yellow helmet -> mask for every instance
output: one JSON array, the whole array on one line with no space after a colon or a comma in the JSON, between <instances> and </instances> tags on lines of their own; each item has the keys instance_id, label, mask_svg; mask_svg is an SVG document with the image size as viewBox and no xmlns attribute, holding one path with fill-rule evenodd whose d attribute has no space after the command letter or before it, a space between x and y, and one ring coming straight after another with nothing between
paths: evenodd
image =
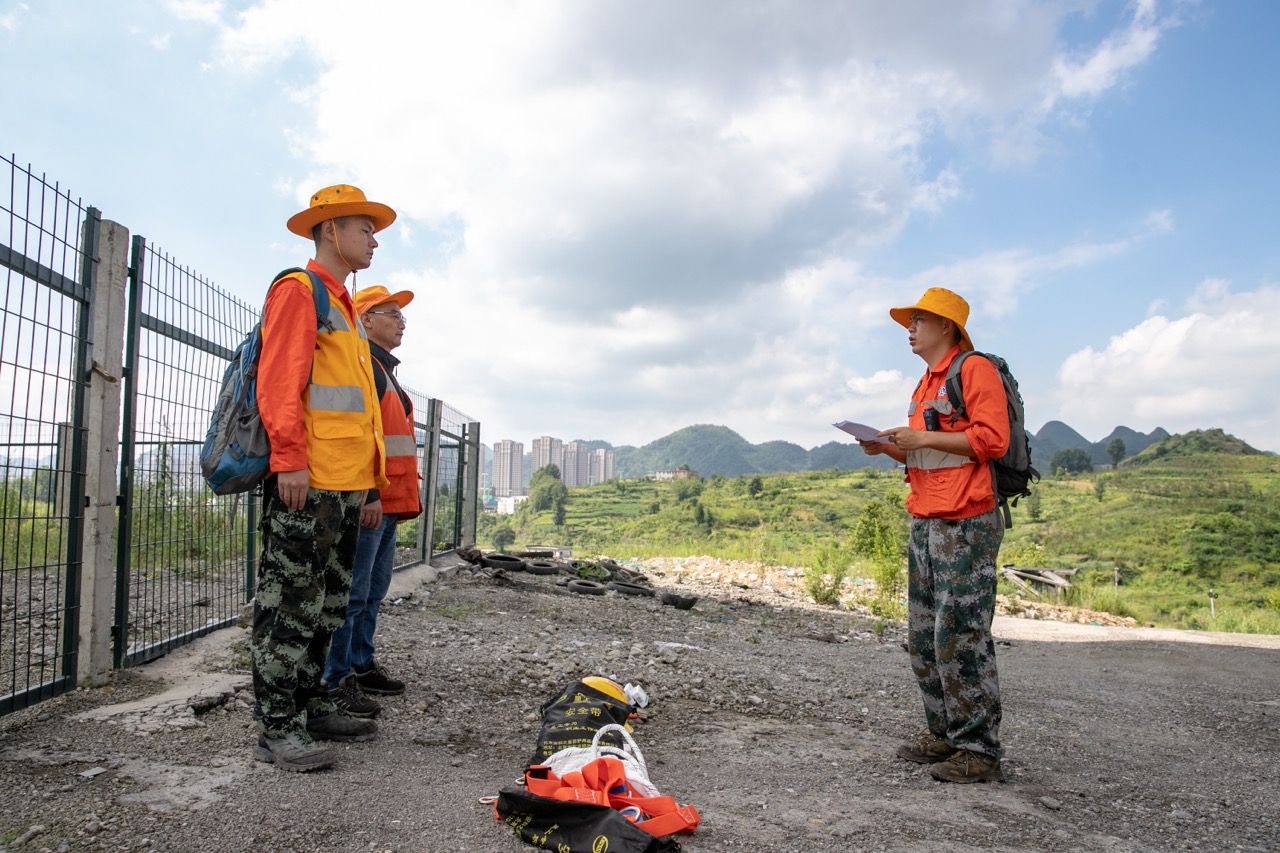
<instances>
[{"instance_id":1,"label":"yellow helmet","mask_svg":"<svg viewBox=\"0 0 1280 853\"><path fill-rule=\"evenodd\" d=\"M622 686L610 679L600 676L589 676L582 679L582 683L598 691L606 694L625 704L631 704Z\"/></svg>"}]
</instances>

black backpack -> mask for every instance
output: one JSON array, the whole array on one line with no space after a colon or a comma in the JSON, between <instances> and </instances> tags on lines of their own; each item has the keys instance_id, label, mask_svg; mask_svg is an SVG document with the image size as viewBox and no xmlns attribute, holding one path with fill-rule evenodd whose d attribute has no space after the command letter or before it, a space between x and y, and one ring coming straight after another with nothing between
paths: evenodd
<instances>
[{"instance_id":1,"label":"black backpack","mask_svg":"<svg viewBox=\"0 0 1280 853\"><path fill-rule=\"evenodd\" d=\"M1012 527L1012 519L1009 507L1011 503L1016 507L1018 498L1031 495L1029 485L1040 480L1040 473L1032 466L1029 438L1026 431L1023 401L1018 389L1018 384L1004 359L993 354L967 350L956 357L949 368L945 381L947 396L953 408L951 419L967 417L964 401L961 368L967 357L975 355L983 357L996 367L1002 381L1006 397L1010 432L1009 447L1003 457L991 463L996 499L1003 513L1006 528Z\"/></svg>"}]
</instances>

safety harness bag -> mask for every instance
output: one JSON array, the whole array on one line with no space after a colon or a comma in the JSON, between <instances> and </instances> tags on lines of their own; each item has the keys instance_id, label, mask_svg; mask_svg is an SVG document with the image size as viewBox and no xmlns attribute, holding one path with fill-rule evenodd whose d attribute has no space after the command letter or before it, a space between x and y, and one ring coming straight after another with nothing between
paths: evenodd
<instances>
[{"instance_id":1,"label":"safety harness bag","mask_svg":"<svg viewBox=\"0 0 1280 853\"><path fill-rule=\"evenodd\" d=\"M501 790L495 805L495 816L510 827L522 841L540 849L563 851L567 853L596 853L606 850L610 853L678 853L682 846L672 838L658 838L640 829L612 807L583 802L568 802L539 796L519 787L511 786Z\"/></svg>"},{"instance_id":2,"label":"safety harness bag","mask_svg":"<svg viewBox=\"0 0 1280 853\"><path fill-rule=\"evenodd\" d=\"M634 709L619 690L620 698L593 686L589 681L608 686L603 679L592 677L574 682L558 695L549 700L542 708L543 723L533 755L528 763L532 765L543 763L549 756L566 748L590 748L601 743L621 749L627 745L616 732L611 732L601 742L594 739L598 730L611 724L625 726Z\"/></svg>"}]
</instances>

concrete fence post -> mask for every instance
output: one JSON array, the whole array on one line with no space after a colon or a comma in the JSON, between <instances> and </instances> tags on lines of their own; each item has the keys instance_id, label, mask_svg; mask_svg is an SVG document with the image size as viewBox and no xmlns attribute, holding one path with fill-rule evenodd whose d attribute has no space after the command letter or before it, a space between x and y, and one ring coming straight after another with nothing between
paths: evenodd
<instances>
[{"instance_id":1,"label":"concrete fence post","mask_svg":"<svg viewBox=\"0 0 1280 853\"><path fill-rule=\"evenodd\" d=\"M82 547L77 667L77 683L82 686L100 685L108 680L111 672L117 547L117 496L126 296L130 242L128 230L116 222L104 220L99 223L99 266L90 304L92 355L88 394L84 534Z\"/></svg>"},{"instance_id":2,"label":"concrete fence post","mask_svg":"<svg viewBox=\"0 0 1280 853\"><path fill-rule=\"evenodd\" d=\"M463 460L465 466L462 502L462 523L458 546L471 548L476 544L477 510L479 495L480 471L483 465L480 441L480 422L470 422L466 425Z\"/></svg>"},{"instance_id":3,"label":"concrete fence post","mask_svg":"<svg viewBox=\"0 0 1280 853\"><path fill-rule=\"evenodd\" d=\"M443 412L443 402L432 397L428 402L424 455L425 463L424 502L419 531L420 554L424 560L430 560L434 551L434 535L435 517L438 500L440 437Z\"/></svg>"}]
</instances>

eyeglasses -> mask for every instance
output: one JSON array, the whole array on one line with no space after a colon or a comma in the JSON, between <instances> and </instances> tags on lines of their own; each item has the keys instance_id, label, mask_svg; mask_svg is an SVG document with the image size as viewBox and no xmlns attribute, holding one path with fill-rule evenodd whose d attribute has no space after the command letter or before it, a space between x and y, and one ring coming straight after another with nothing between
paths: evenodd
<instances>
[{"instance_id":1,"label":"eyeglasses","mask_svg":"<svg viewBox=\"0 0 1280 853\"><path fill-rule=\"evenodd\" d=\"M364 313L371 315L386 315L391 317L398 322L405 322L405 318L401 311L397 310L385 311L377 311L371 310Z\"/></svg>"}]
</instances>

